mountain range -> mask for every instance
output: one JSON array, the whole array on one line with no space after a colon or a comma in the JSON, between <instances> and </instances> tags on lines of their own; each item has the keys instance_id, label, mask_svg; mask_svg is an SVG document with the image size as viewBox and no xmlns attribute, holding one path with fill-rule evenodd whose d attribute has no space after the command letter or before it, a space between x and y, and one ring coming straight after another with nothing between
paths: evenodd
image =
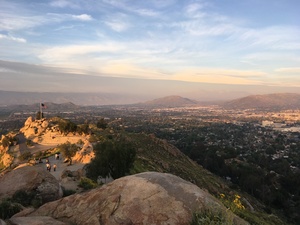
<instances>
[{"instance_id":1,"label":"mountain range","mask_svg":"<svg viewBox=\"0 0 300 225\"><path fill-rule=\"evenodd\" d=\"M245 97L224 101L215 102L217 101L208 101L206 102L194 100L197 96L193 99L182 97L177 95L173 95L160 98L156 98L152 100L146 100L145 96L140 96L116 94L92 93L46 93L24 92L16 92L0 91L1 98L0 99L0 106L7 106L11 109L17 108L19 109L37 109L40 103L46 103L49 111L53 109L57 110L61 109L68 110L72 110L77 109L81 106L113 105L123 105L143 107L179 107L195 105L218 105L226 109L252 109L271 110L276 109L280 110L285 109L300 109L300 94L294 93L279 93L260 95L250 95Z\"/></svg>"},{"instance_id":2,"label":"mountain range","mask_svg":"<svg viewBox=\"0 0 300 225\"><path fill-rule=\"evenodd\" d=\"M236 99L225 103L222 105L226 108L239 109L267 109L265 110L272 109L299 109L300 107L300 94L290 93L274 93L276 94L260 95L253 95L242 98Z\"/></svg>"}]
</instances>

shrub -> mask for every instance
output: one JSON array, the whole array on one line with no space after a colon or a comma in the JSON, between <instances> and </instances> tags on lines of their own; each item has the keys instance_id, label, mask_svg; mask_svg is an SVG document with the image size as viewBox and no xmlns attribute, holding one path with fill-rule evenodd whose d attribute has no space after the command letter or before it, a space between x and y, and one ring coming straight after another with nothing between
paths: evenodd
<instances>
[{"instance_id":1,"label":"shrub","mask_svg":"<svg viewBox=\"0 0 300 225\"><path fill-rule=\"evenodd\" d=\"M229 225L234 224L231 222L227 220L226 215L220 211L218 212L214 212L208 209L205 209L205 210L193 214L191 225Z\"/></svg>"},{"instance_id":2,"label":"shrub","mask_svg":"<svg viewBox=\"0 0 300 225\"><path fill-rule=\"evenodd\" d=\"M70 166L72 163L72 157L75 156L76 152L77 152L78 148L76 144L72 144L69 142L65 142L67 143L61 144L57 146L60 151L63 155L69 162Z\"/></svg>"},{"instance_id":3,"label":"shrub","mask_svg":"<svg viewBox=\"0 0 300 225\"><path fill-rule=\"evenodd\" d=\"M115 179L122 177L129 173L133 165L135 158L136 154L136 150L131 143L124 138L120 138L115 140L107 140L101 143L98 143L94 148L95 153L95 157L92 161L87 168L87 176L95 181L100 176L104 178L110 176Z\"/></svg>"},{"instance_id":4,"label":"shrub","mask_svg":"<svg viewBox=\"0 0 300 225\"><path fill-rule=\"evenodd\" d=\"M83 188L85 190L93 189L93 188L97 187L97 183L90 179L85 177L82 177L78 186Z\"/></svg>"},{"instance_id":5,"label":"shrub","mask_svg":"<svg viewBox=\"0 0 300 225\"><path fill-rule=\"evenodd\" d=\"M77 142L78 145L83 145L84 143L82 139L79 139Z\"/></svg>"},{"instance_id":6,"label":"shrub","mask_svg":"<svg viewBox=\"0 0 300 225\"><path fill-rule=\"evenodd\" d=\"M26 141L26 145L29 146L33 146L33 144L32 140L27 139Z\"/></svg>"},{"instance_id":7,"label":"shrub","mask_svg":"<svg viewBox=\"0 0 300 225\"><path fill-rule=\"evenodd\" d=\"M12 201L6 200L2 200L0 203L0 219L5 220L10 218L11 217L15 214L21 211L22 207L19 204L11 202Z\"/></svg>"},{"instance_id":8,"label":"shrub","mask_svg":"<svg viewBox=\"0 0 300 225\"><path fill-rule=\"evenodd\" d=\"M24 152L21 156L20 154L19 158L21 161L28 160L31 158L32 158L32 154L28 151Z\"/></svg>"},{"instance_id":9,"label":"shrub","mask_svg":"<svg viewBox=\"0 0 300 225\"><path fill-rule=\"evenodd\" d=\"M67 189L63 189L63 197L69 196L74 194L77 192L75 190Z\"/></svg>"},{"instance_id":10,"label":"shrub","mask_svg":"<svg viewBox=\"0 0 300 225\"><path fill-rule=\"evenodd\" d=\"M29 206L33 206L33 207L37 208L42 205L42 199L37 195L35 191L29 192L23 190L19 190L13 195L11 200L16 203L18 203L26 207Z\"/></svg>"}]
</instances>

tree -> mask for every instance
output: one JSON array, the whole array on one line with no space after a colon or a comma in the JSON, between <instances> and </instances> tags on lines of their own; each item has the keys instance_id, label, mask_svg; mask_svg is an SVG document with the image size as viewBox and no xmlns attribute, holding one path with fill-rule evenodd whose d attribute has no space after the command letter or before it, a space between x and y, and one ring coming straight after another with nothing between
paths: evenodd
<instances>
[{"instance_id":1,"label":"tree","mask_svg":"<svg viewBox=\"0 0 300 225\"><path fill-rule=\"evenodd\" d=\"M107 124L104 119L105 118L101 118L97 123L97 125L96 123L97 128L106 129L107 128Z\"/></svg>"},{"instance_id":2,"label":"tree","mask_svg":"<svg viewBox=\"0 0 300 225\"><path fill-rule=\"evenodd\" d=\"M10 141L8 137L6 135L2 140L2 145L5 149L6 148L9 146L10 146Z\"/></svg>"},{"instance_id":3,"label":"tree","mask_svg":"<svg viewBox=\"0 0 300 225\"><path fill-rule=\"evenodd\" d=\"M93 178L91 179L97 180L98 176L106 177L110 176L115 179L119 178L126 175L130 170L133 165L135 159L136 151L130 143L124 139L120 139L118 140L107 140L101 143L98 143L94 148L95 153L96 153L95 157L89 165L87 169L87 173L88 177Z\"/></svg>"},{"instance_id":4,"label":"tree","mask_svg":"<svg viewBox=\"0 0 300 225\"><path fill-rule=\"evenodd\" d=\"M60 122L59 120L58 126L61 133L68 134L70 132L76 132L77 130L77 125L74 123L68 120L61 120Z\"/></svg>"},{"instance_id":5,"label":"tree","mask_svg":"<svg viewBox=\"0 0 300 225\"><path fill-rule=\"evenodd\" d=\"M65 158L69 161L69 165L73 164L72 163L72 157L75 156L76 153L78 148L76 144L71 144L69 141L63 144L58 145L58 147L61 152Z\"/></svg>"}]
</instances>

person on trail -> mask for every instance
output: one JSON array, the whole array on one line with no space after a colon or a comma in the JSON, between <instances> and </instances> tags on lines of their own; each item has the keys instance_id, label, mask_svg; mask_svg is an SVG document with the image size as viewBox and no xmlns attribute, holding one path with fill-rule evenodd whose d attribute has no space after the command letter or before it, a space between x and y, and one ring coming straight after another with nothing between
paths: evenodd
<instances>
[{"instance_id":1,"label":"person on trail","mask_svg":"<svg viewBox=\"0 0 300 225\"><path fill-rule=\"evenodd\" d=\"M55 163L53 166L53 170L56 171L56 167L57 167Z\"/></svg>"},{"instance_id":2,"label":"person on trail","mask_svg":"<svg viewBox=\"0 0 300 225\"><path fill-rule=\"evenodd\" d=\"M51 172L51 164L49 163L46 164L47 170L47 171Z\"/></svg>"}]
</instances>

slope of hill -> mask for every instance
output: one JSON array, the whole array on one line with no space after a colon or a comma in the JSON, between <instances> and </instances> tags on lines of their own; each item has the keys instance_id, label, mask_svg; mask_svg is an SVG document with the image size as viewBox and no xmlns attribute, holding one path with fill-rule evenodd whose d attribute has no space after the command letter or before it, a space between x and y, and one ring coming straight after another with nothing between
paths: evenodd
<instances>
[{"instance_id":1,"label":"slope of hill","mask_svg":"<svg viewBox=\"0 0 300 225\"><path fill-rule=\"evenodd\" d=\"M230 108L235 109L289 109L299 109L300 107L300 94L288 93L275 93L277 94L257 95L253 95L242 98L241 98L224 103L223 107L230 109Z\"/></svg>"},{"instance_id":2,"label":"slope of hill","mask_svg":"<svg viewBox=\"0 0 300 225\"><path fill-rule=\"evenodd\" d=\"M179 96L168 96L166 97L160 98L145 102L140 104L140 106L153 107L177 107L184 106L193 105L197 104L197 102L193 100Z\"/></svg>"},{"instance_id":3,"label":"slope of hill","mask_svg":"<svg viewBox=\"0 0 300 225\"><path fill-rule=\"evenodd\" d=\"M262 205L252 197L243 193L239 193L231 188L224 180L204 169L185 155L178 149L164 140L159 139L152 135L128 133L115 130L101 130L95 129L93 132L95 141L109 137L111 139L120 135L125 135L128 140L134 145L137 150L137 154L131 174L141 173L142 172L153 171L172 174L180 177L195 184L202 189L206 190L213 195L219 198L227 208L232 210L239 216L252 224L273 224L275 225L284 224L279 218L274 215L270 216L263 211L264 206ZM37 140L39 147L42 147L44 142L40 142L47 139L45 135L48 133L43 131L38 134ZM245 209L241 210L234 210L235 205L234 201L236 196L241 196L239 198ZM41 126L45 129L52 130L51 125L43 122ZM59 134L63 137L70 139L70 135ZM58 141L58 135L54 140ZM45 149L51 146L45 145ZM25 123L28 128L28 121Z\"/></svg>"}]
</instances>

